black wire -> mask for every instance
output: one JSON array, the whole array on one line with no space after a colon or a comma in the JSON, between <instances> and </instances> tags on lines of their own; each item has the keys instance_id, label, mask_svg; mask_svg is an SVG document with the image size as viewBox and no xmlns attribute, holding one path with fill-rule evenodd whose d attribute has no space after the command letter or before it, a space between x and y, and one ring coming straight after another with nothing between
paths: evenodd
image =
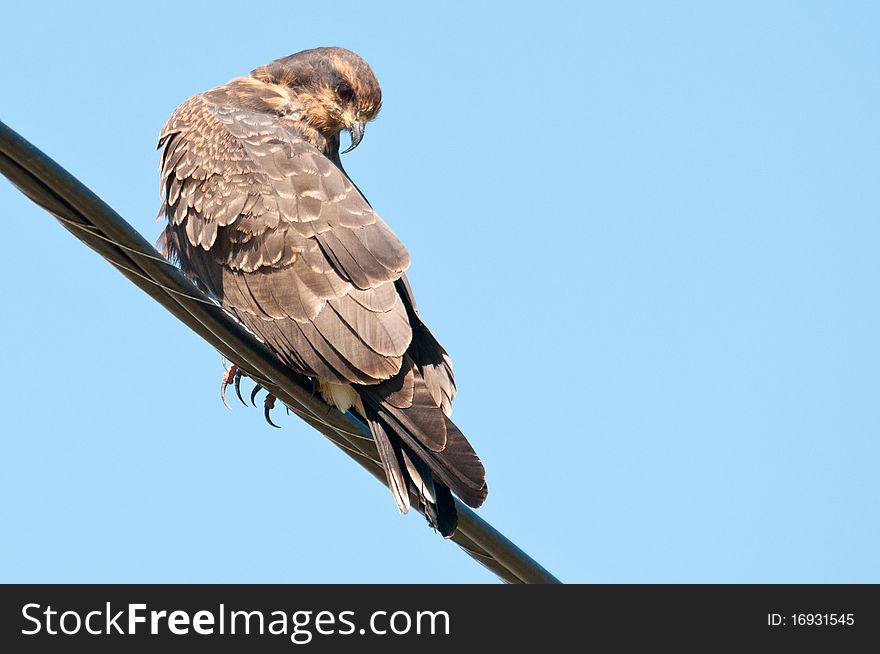
<instances>
[{"instance_id":1,"label":"black wire","mask_svg":"<svg viewBox=\"0 0 880 654\"><path fill-rule=\"evenodd\" d=\"M313 393L311 381L287 368L259 341L199 290L175 267L168 262L130 225L96 195L46 155L0 121L0 171L30 199L56 217L67 230L114 265L120 272L278 398L385 485L386 479L369 432L360 422L331 408ZM455 500L459 516L459 527L452 539L471 556L508 583L560 583L554 576L460 501Z\"/></svg>"}]
</instances>

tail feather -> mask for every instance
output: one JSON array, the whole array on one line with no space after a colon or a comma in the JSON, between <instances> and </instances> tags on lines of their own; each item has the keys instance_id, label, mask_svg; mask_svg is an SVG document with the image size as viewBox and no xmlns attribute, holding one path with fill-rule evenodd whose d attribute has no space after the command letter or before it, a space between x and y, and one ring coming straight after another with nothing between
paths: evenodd
<instances>
[{"instance_id":1,"label":"tail feather","mask_svg":"<svg viewBox=\"0 0 880 654\"><path fill-rule=\"evenodd\" d=\"M428 503L436 504L436 490L433 477L421 462L405 449L401 446L400 450L404 464L411 480L420 497L424 497Z\"/></svg>"},{"instance_id":2,"label":"tail feather","mask_svg":"<svg viewBox=\"0 0 880 654\"><path fill-rule=\"evenodd\" d=\"M442 484L436 484L437 496L436 495L437 519L437 530L446 538L452 537L457 527L458 521L458 516L453 497L449 487Z\"/></svg>"},{"instance_id":3,"label":"tail feather","mask_svg":"<svg viewBox=\"0 0 880 654\"><path fill-rule=\"evenodd\" d=\"M482 504L488 493L483 466L473 449L452 421L444 416L447 435L446 447L438 453L423 446L423 441L428 440L419 429L411 429L415 425L409 420L405 426L398 418L399 414L406 411L383 403L369 396L365 398L385 427L402 440L413 452L416 458L425 463L435 479L446 485L468 505L477 508Z\"/></svg>"},{"instance_id":4,"label":"tail feather","mask_svg":"<svg viewBox=\"0 0 880 654\"><path fill-rule=\"evenodd\" d=\"M469 506L477 508L485 501L488 492L483 465L468 441L449 417L456 391L450 358L419 317L412 291L404 273L394 284L403 302L413 331L410 345L395 376L379 384L356 387L388 479L389 486L401 511L406 512L410 502L409 494L417 498L429 523L446 537L450 537L456 529L458 519L452 492Z\"/></svg>"},{"instance_id":5,"label":"tail feather","mask_svg":"<svg viewBox=\"0 0 880 654\"><path fill-rule=\"evenodd\" d=\"M382 423L374 419L368 419L369 428L374 440L386 474L388 484L400 512L405 514L410 507L409 490L409 484L401 466L397 452L390 440Z\"/></svg>"},{"instance_id":6,"label":"tail feather","mask_svg":"<svg viewBox=\"0 0 880 654\"><path fill-rule=\"evenodd\" d=\"M457 526L458 518L457 513L450 489L439 481L435 481L430 471L405 445L401 443L401 452L408 472L413 482L414 489L420 500L421 505L430 525L439 531L443 537L448 538L453 535Z\"/></svg>"},{"instance_id":7,"label":"tail feather","mask_svg":"<svg viewBox=\"0 0 880 654\"><path fill-rule=\"evenodd\" d=\"M430 526L438 531L446 538L452 537L457 525L457 513L449 488L434 479L430 469L409 449L394 430L390 433L386 430L385 421L376 411L371 408L367 410L367 420L383 465L391 492L400 511L405 514L410 506L410 493L417 498Z\"/></svg>"}]
</instances>

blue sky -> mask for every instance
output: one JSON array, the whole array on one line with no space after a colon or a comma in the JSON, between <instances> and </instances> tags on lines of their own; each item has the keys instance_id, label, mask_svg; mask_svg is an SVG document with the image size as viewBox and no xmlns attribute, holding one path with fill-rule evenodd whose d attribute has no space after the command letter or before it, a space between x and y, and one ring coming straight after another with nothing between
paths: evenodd
<instances>
[{"instance_id":1,"label":"blue sky","mask_svg":"<svg viewBox=\"0 0 880 654\"><path fill-rule=\"evenodd\" d=\"M4 10L9 29L0 44L1 119L69 168L152 241L160 232L156 137L167 116L184 99L278 57L319 44L348 46L370 61L384 89L384 108L358 149L345 157L347 171L412 252L411 278L425 319L453 356L460 388L454 416L486 463L491 495L479 513L567 582L880 582L880 438L877 178L880 174L879 13L874 3L605 3L403 6L288 3L152 3L144 8L23 5ZM389 492L293 416L272 430L254 408L225 409L218 398L221 357L4 181L0 183L0 211L7 226L3 296L2 456L0 460L0 582L492 582L494 577L427 529L419 515L398 516Z\"/></svg>"}]
</instances>

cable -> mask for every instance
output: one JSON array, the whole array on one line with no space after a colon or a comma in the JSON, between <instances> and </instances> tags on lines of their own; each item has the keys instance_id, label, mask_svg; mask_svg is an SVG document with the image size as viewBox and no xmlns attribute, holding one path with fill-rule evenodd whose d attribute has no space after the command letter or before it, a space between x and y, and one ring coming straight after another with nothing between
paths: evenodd
<instances>
[{"instance_id":1,"label":"cable","mask_svg":"<svg viewBox=\"0 0 880 654\"><path fill-rule=\"evenodd\" d=\"M386 479L369 432L360 422L333 409L312 393L310 380L293 372L278 360L265 345L201 291L178 269L165 260L139 233L100 198L50 158L0 121L0 171L29 198L57 218L66 229L116 267L124 276L158 302L228 359L236 364L305 421L328 438L346 454L385 485ZM455 499L460 523L452 539L469 555L508 583L561 583L553 575L469 508Z\"/></svg>"}]
</instances>

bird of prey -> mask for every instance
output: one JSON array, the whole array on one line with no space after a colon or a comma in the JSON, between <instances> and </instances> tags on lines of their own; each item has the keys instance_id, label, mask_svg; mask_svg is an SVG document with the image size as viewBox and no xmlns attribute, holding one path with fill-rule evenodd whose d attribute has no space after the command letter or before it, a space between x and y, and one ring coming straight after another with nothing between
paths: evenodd
<instances>
[{"instance_id":1,"label":"bird of prey","mask_svg":"<svg viewBox=\"0 0 880 654\"><path fill-rule=\"evenodd\" d=\"M312 378L325 401L344 412L352 410L369 426L399 510L408 511L411 493L418 499L430 524L447 538L455 532L457 517L451 491L469 506L479 507L487 496L484 466L450 416L455 386L450 358L422 321L405 274L410 262L408 252L345 173L340 158L340 132L350 131L352 151L362 140L365 124L378 115L382 92L372 69L360 56L343 48L313 48L281 58L209 91L191 97L174 111L160 134L162 211L168 222L159 240L162 251L271 349L291 369Z\"/></svg>"}]
</instances>

